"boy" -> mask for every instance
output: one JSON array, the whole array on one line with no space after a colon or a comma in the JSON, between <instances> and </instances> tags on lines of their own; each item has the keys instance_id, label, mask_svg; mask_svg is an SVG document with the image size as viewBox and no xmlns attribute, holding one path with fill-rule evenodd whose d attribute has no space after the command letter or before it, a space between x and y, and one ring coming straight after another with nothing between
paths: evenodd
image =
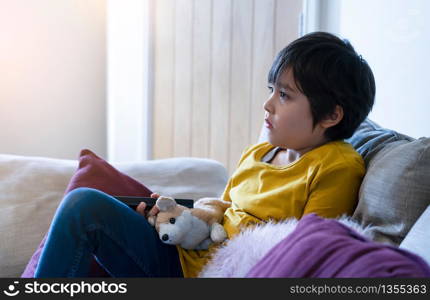
<instances>
[{"instance_id":1,"label":"boy","mask_svg":"<svg viewBox=\"0 0 430 300\"><path fill-rule=\"evenodd\" d=\"M268 79L269 97L264 106L268 142L257 144L245 150L234 173L230 179L222 198L233 203L225 213L223 224L230 238L239 232L241 228L271 219L278 220L293 217L300 219L304 214L315 213L321 216L334 218L343 214L351 215L356 203L360 183L365 172L364 162L352 146L342 140L350 137L372 108L375 94L375 84L372 72L366 62L357 54L349 43L327 33L316 32L295 40L278 54L269 72ZM195 277L210 257L205 251L189 251L178 248L185 276Z\"/></svg>"},{"instance_id":2,"label":"boy","mask_svg":"<svg viewBox=\"0 0 430 300\"><path fill-rule=\"evenodd\" d=\"M222 196L224 200L231 202L231 207L225 211L223 223L229 238L238 233L241 228L270 220L280 220L293 217L300 218L307 213L316 213L323 217L335 217L344 214L351 214L355 206L359 187L365 171L362 157L342 139L350 137L372 108L375 94L375 85L373 75L367 63L357 54L349 43L330 34L317 32L297 39L280 52L274 62L268 76L269 97L264 105L268 141L247 148L240 159L236 170L230 179ZM196 277L217 246L205 251L188 250L163 244L155 231L142 216L136 214L113 198L97 190L82 188L70 192L62 202L54 218L35 276L42 277L87 276L93 254L110 275L124 277L139 276ZM142 202L137 209L143 216L145 206ZM158 210L154 207L149 214L156 214Z\"/></svg>"}]
</instances>

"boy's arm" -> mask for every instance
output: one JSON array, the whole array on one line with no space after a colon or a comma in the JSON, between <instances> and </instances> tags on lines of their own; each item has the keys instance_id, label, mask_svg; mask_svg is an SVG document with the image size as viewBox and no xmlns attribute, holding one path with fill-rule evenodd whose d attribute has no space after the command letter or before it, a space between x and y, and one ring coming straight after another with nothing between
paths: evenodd
<instances>
[{"instance_id":1,"label":"boy's arm","mask_svg":"<svg viewBox=\"0 0 430 300\"><path fill-rule=\"evenodd\" d=\"M344 214L351 215L355 209L358 197L358 193L362 179L364 175L364 169L360 169L344 165L346 166L338 166L326 171L318 176L318 178L311 184L311 191L306 204L303 215L311 213L315 213L321 217L332 218L338 217Z\"/></svg>"}]
</instances>

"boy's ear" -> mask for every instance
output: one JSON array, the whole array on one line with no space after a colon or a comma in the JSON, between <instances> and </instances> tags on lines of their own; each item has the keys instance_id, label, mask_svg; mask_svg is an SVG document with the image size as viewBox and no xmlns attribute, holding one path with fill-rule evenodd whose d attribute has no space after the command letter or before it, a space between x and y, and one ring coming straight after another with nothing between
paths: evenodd
<instances>
[{"instance_id":1,"label":"boy's ear","mask_svg":"<svg viewBox=\"0 0 430 300\"><path fill-rule=\"evenodd\" d=\"M320 125L324 128L329 128L334 126L338 124L343 118L344 114L343 109L340 105L336 105L336 106L333 112L323 119L321 120Z\"/></svg>"}]
</instances>

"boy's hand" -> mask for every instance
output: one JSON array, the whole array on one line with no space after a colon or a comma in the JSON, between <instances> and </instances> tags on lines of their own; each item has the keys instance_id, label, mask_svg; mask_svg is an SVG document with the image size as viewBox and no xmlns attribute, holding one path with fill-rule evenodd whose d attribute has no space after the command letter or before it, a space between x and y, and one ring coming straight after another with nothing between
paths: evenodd
<instances>
[{"instance_id":1,"label":"boy's hand","mask_svg":"<svg viewBox=\"0 0 430 300\"><path fill-rule=\"evenodd\" d=\"M146 202L142 202L137 206L136 210L138 213L147 218L151 216L154 216L158 214L159 210L159 208L158 207L154 205L150 210L149 212L145 211L146 206ZM157 193L152 193L150 196L152 198L157 199L161 196Z\"/></svg>"}]
</instances>

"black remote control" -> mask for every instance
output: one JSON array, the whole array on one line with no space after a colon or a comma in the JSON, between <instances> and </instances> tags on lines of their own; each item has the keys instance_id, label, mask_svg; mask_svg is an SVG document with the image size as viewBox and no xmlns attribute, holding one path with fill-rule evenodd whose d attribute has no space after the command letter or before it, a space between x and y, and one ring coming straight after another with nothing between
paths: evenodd
<instances>
[{"instance_id":1,"label":"black remote control","mask_svg":"<svg viewBox=\"0 0 430 300\"><path fill-rule=\"evenodd\" d=\"M152 208L155 204L157 199L149 197L129 196L113 196L113 197L129 206L130 207L135 210L139 204L141 202L145 202L146 206L145 210L148 210ZM193 208L194 200L190 199L175 199L175 201L179 204L189 208Z\"/></svg>"}]
</instances>

